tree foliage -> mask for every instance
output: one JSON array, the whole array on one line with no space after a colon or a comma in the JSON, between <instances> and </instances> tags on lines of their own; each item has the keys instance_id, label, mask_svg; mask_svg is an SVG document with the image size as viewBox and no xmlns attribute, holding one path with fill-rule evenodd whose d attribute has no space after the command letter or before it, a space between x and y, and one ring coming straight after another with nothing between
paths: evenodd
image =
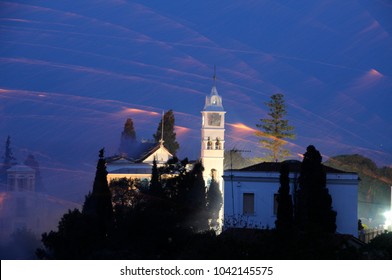
<instances>
[{"instance_id":1,"label":"tree foliage","mask_svg":"<svg viewBox=\"0 0 392 280\"><path fill-rule=\"evenodd\" d=\"M260 119L261 124L255 124L260 130L256 132L256 136L263 138L260 142L263 148L267 149L269 153L265 159L267 161L280 161L289 156L290 154L289 150L285 149L284 147L287 143L286 139L293 139L296 135L293 133L294 127L289 125L288 120L284 119L287 113L283 94L275 94L271 96L271 101L264 103L268 106L269 110L268 114L269 118Z\"/></svg>"},{"instance_id":2,"label":"tree foliage","mask_svg":"<svg viewBox=\"0 0 392 280\"><path fill-rule=\"evenodd\" d=\"M5 152L3 158L4 160L2 166L0 170L0 183L4 183L4 185L7 181L7 171L14 163L12 162L16 159L15 158L13 155L12 149L11 146L11 138L12 137L8 136L5 145Z\"/></svg>"},{"instance_id":3,"label":"tree foliage","mask_svg":"<svg viewBox=\"0 0 392 280\"><path fill-rule=\"evenodd\" d=\"M299 189L297 195L296 213L295 215L296 223L300 229L309 232L321 232L334 233L336 229L336 212L332 210L332 199L326 186L326 174L325 167L321 164L322 160L320 152L312 145L308 146L302 162L299 180Z\"/></svg>"},{"instance_id":4,"label":"tree foliage","mask_svg":"<svg viewBox=\"0 0 392 280\"><path fill-rule=\"evenodd\" d=\"M150 193L156 196L162 196L163 194L162 184L161 184L160 180L160 176L159 171L157 166L157 162L155 158L154 157L153 163L151 176L150 187Z\"/></svg>"},{"instance_id":5,"label":"tree foliage","mask_svg":"<svg viewBox=\"0 0 392 280\"><path fill-rule=\"evenodd\" d=\"M119 150L120 154L128 154L132 148L136 141L136 132L135 132L133 120L131 118L127 118L127 119L124 125L124 128L121 134L120 145Z\"/></svg>"},{"instance_id":6,"label":"tree foliage","mask_svg":"<svg viewBox=\"0 0 392 280\"><path fill-rule=\"evenodd\" d=\"M206 198L207 208L209 218L211 221L210 225L214 228L218 225L219 213L221 209L223 204L223 200L222 193L220 190L218 180L217 182L215 178L213 178L208 189Z\"/></svg>"},{"instance_id":7,"label":"tree foliage","mask_svg":"<svg viewBox=\"0 0 392 280\"><path fill-rule=\"evenodd\" d=\"M109 188L111 192L112 202L113 206L118 207L129 207L135 204L139 199L140 194L141 184L139 179L126 178L122 178L114 179L110 181Z\"/></svg>"},{"instance_id":8,"label":"tree foliage","mask_svg":"<svg viewBox=\"0 0 392 280\"><path fill-rule=\"evenodd\" d=\"M113 210L112 206L111 193L108 186L107 177L106 162L104 158L104 149L101 149L99 153L99 159L97 164L96 173L94 181L93 188L92 192L87 195L83 207L83 213L90 217L96 222L98 234L100 234L103 239L108 235L110 231L112 226L113 216Z\"/></svg>"},{"instance_id":9,"label":"tree foliage","mask_svg":"<svg viewBox=\"0 0 392 280\"><path fill-rule=\"evenodd\" d=\"M163 119L163 137L164 145L168 150L171 154L175 155L177 151L179 148L179 144L176 140L175 125L175 119L174 115L173 110L169 110L164 114ZM162 118L157 128L156 134L153 135L154 140L158 143L161 140L162 136Z\"/></svg>"},{"instance_id":10,"label":"tree foliage","mask_svg":"<svg viewBox=\"0 0 392 280\"><path fill-rule=\"evenodd\" d=\"M280 174L280 187L278 191L278 196L277 200L278 202L277 214L277 218L275 222L277 230L283 232L290 231L293 226L293 205L292 198L290 194L290 188L289 167L289 163L283 163L281 167Z\"/></svg>"}]
</instances>

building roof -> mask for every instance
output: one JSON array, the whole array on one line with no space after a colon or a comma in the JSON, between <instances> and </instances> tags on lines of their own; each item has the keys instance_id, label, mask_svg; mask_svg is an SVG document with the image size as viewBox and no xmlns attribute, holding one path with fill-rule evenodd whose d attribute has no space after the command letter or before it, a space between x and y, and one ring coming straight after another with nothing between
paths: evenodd
<instances>
[{"instance_id":1,"label":"building roof","mask_svg":"<svg viewBox=\"0 0 392 280\"><path fill-rule=\"evenodd\" d=\"M290 172L298 172L299 174L301 167L301 162L297 160L286 160L288 161L280 162L264 162L260 163L240 169L235 169L235 171L245 171L266 172L280 172L280 169L283 163L288 163ZM353 172L348 172L340 170L327 166L324 165L325 168L327 173L355 173Z\"/></svg>"},{"instance_id":2,"label":"building roof","mask_svg":"<svg viewBox=\"0 0 392 280\"><path fill-rule=\"evenodd\" d=\"M136 162L142 162L161 148L170 156L172 156L172 155L164 146L161 141L161 143L160 143L154 147L153 147L149 150L144 153Z\"/></svg>"},{"instance_id":3,"label":"building roof","mask_svg":"<svg viewBox=\"0 0 392 280\"><path fill-rule=\"evenodd\" d=\"M211 90L211 92L209 96L206 96L206 98L205 105L203 110L206 111L224 111L224 109L222 103L222 99L219 95L217 91L216 86L214 85Z\"/></svg>"},{"instance_id":4,"label":"building roof","mask_svg":"<svg viewBox=\"0 0 392 280\"><path fill-rule=\"evenodd\" d=\"M7 170L8 174L9 172L22 173L35 173L35 170L25 165L21 164L17 164L8 169Z\"/></svg>"},{"instance_id":5,"label":"building roof","mask_svg":"<svg viewBox=\"0 0 392 280\"><path fill-rule=\"evenodd\" d=\"M106 161L107 163L111 163L117 161L122 161L130 163L132 162L137 163L143 162L143 160L144 160L159 149L161 145L160 143L146 142L135 142L132 146L130 150L125 153L120 155L116 155L108 157L106 157ZM163 148L171 155L164 146Z\"/></svg>"}]
</instances>

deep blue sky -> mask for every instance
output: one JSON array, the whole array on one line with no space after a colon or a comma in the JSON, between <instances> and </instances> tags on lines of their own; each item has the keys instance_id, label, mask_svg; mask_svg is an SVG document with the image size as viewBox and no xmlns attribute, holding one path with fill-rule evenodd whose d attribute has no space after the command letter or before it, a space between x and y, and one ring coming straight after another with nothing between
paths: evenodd
<instances>
[{"instance_id":1,"label":"deep blue sky","mask_svg":"<svg viewBox=\"0 0 392 280\"><path fill-rule=\"evenodd\" d=\"M173 109L175 113L178 139L181 146L180 156L195 159L199 156L201 119L200 112L212 85L213 65L217 65L217 88L227 112L226 148L250 149L254 155L263 154L252 132L260 118L266 117L266 103L271 95L279 92L285 95L289 119L298 137L289 143L294 155L304 152L307 145L312 144L321 151L325 159L332 155L357 153L370 157L380 165L392 165L392 15L392 2L387 0L253 1L222 0L210 1L173 0L169 1L83 0L79 1L27 1L0 1L0 153L4 155L4 145L7 135L12 136L12 147L19 163L30 153L34 154L42 167L48 189L54 194L61 194L65 199L80 200L91 187L98 151L104 145L108 155L116 152L125 120L128 116L134 120L138 139L151 138L157 127L162 110Z\"/></svg>"}]
</instances>

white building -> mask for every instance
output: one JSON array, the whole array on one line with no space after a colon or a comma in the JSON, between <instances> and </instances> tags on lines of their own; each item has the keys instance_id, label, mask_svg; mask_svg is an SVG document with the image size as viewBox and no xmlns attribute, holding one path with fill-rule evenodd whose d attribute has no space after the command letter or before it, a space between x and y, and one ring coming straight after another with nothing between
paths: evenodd
<instances>
[{"instance_id":1,"label":"white building","mask_svg":"<svg viewBox=\"0 0 392 280\"><path fill-rule=\"evenodd\" d=\"M165 148L162 140L159 144L153 143L143 143L135 144L134 153L127 156L122 155L120 156L114 156L106 158L108 175L106 176L109 184L113 179L128 178L139 179L147 184L151 178L153 161L156 160L157 166L161 166L174 156Z\"/></svg>"},{"instance_id":2,"label":"white building","mask_svg":"<svg viewBox=\"0 0 392 280\"><path fill-rule=\"evenodd\" d=\"M6 191L0 191L0 243L4 243L8 242L12 233L19 229L28 229L40 240L41 234L51 230L55 230L61 217L70 209L81 208L80 204L67 201L42 193L35 192L35 170L25 165L15 165L7 170L7 182Z\"/></svg>"},{"instance_id":3,"label":"white building","mask_svg":"<svg viewBox=\"0 0 392 280\"><path fill-rule=\"evenodd\" d=\"M204 109L201 111L202 115L201 142L201 160L204 167L203 177L208 187L213 177L217 180L222 192L222 177L224 169L224 148L225 140L224 136L225 128L225 113L222 103L222 99L219 95L216 88L215 83L214 83L210 95L206 97ZM215 74L214 76L214 82L215 82Z\"/></svg>"},{"instance_id":4,"label":"white building","mask_svg":"<svg viewBox=\"0 0 392 280\"><path fill-rule=\"evenodd\" d=\"M277 211L277 196L280 185L279 180L281 163L264 162L238 170L226 170L223 177L224 181L224 210L225 224L236 227L261 228L274 228ZM337 232L344 234L358 235L358 217L357 213L358 189L358 177L357 173L346 172L325 166L327 174L327 187L332 198L332 205L337 214L336 220ZM290 193L293 194L298 186L297 182L300 171L301 162L297 161L290 161Z\"/></svg>"},{"instance_id":5,"label":"white building","mask_svg":"<svg viewBox=\"0 0 392 280\"><path fill-rule=\"evenodd\" d=\"M20 164L11 167L11 168L7 169L7 191L35 191L35 170L25 165L18 165Z\"/></svg>"}]
</instances>

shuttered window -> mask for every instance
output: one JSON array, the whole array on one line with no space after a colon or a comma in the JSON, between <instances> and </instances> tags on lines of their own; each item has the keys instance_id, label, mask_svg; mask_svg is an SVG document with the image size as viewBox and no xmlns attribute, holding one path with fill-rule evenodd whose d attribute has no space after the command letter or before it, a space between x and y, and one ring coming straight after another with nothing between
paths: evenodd
<instances>
[{"instance_id":1,"label":"shuttered window","mask_svg":"<svg viewBox=\"0 0 392 280\"><path fill-rule=\"evenodd\" d=\"M246 215L253 215L254 213L254 193L244 193L243 196L243 214Z\"/></svg>"}]
</instances>

